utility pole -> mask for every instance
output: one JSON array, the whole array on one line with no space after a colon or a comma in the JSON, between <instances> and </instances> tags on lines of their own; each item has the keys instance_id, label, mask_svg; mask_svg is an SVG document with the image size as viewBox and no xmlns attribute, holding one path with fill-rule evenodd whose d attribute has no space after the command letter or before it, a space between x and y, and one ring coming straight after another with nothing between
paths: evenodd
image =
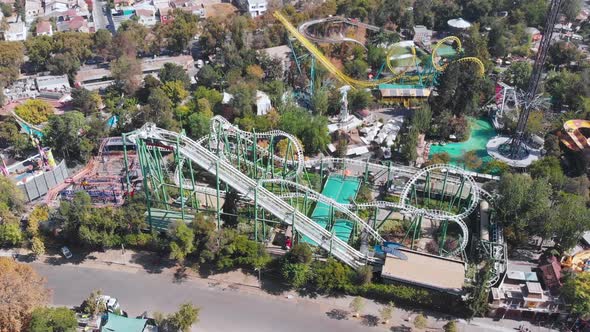
<instances>
[{"instance_id":1,"label":"utility pole","mask_svg":"<svg viewBox=\"0 0 590 332\"><path fill-rule=\"evenodd\" d=\"M552 39L553 30L559 11L562 0L551 0L550 7L546 17L544 29L539 48L536 56L528 86L524 96L523 105L518 121L516 129L511 139L509 149L506 156L515 159L523 159L526 154L521 153L527 149L523 146L526 126L530 113L533 108L533 102L537 94L539 82L541 77L548 50Z\"/></svg>"}]
</instances>

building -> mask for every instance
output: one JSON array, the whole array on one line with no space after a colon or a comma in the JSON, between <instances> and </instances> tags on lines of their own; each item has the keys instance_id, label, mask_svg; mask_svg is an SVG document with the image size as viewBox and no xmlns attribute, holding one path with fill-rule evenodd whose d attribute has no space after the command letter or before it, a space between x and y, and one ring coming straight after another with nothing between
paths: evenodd
<instances>
[{"instance_id":1,"label":"building","mask_svg":"<svg viewBox=\"0 0 590 332\"><path fill-rule=\"evenodd\" d=\"M562 279L561 269L561 265L559 261L553 256L545 263L539 266L541 273L544 285L552 291L558 290L562 286L561 277Z\"/></svg>"},{"instance_id":2,"label":"building","mask_svg":"<svg viewBox=\"0 0 590 332\"><path fill-rule=\"evenodd\" d=\"M392 281L409 284L416 286L454 295L462 295L465 275L465 266L464 262L444 257L437 256L404 248L397 249L406 258L404 259L386 253L385 262L382 269L381 275L384 281Z\"/></svg>"},{"instance_id":3,"label":"building","mask_svg":"<svg viewBox=\"0 0 590 332\"><path fill-rule=\"evenodd\" d=\"M554 296L548 291L543 289L535 272L513 271L508 271L498 287L491 288L492 303L489 305L492 310L491 314L496 317L519 318L542 318L537 316L542 315L546 318L556 318L566 314L564 303L558 296Z\"/></svg>"},{"instance_id":4,"label":"building","mask_svg":"<svg viewBox=\"0 0 590 332\"><path fill-rule=\"evenodd\" d=\"M50 21L39 21L36 26L36 35L39 36L43 35L52 36L53 34L53 27Z\"/></svg>"},{"instance_id":5,"label":"building","mask_svg":"<svg viewBox=\"0 0 590 332\"><path fill-rule=\"evenodd\" d=\"M135 11L135 15L138 19L138 23L142 24L142 25L150 27L155 25L157 22L155 14L155 10L145 9L136 9Z\"/></svg>"},{"instance_id":6,"label":"building","mask_svg":"<svg viewBox=\"0 0 590 332\"><path fill-rule=\"evenodd\" d=\"M268 5L267 0L236 0L236 6L243 12L248 12L252 18L257 17L264 14L267 10Z\"/></svg>"},{"instance_id":7,"label":"building","mask_svg":"<svg viewBox=\"0 0 590 332\"><path fill-rule=\"evenodd\" d=\"M108 312L105 318L102 319L100 331L103 332L141 332L148 331L147 319L137 318L131 318L118 315Z\"/></svg>"},{"instance_id":8,"label":"building","mask_svg":"<svg viewBox=\"0 0 590 332\"><path fill-rule=\"evenodd\" d=\"M458 31L463 31L469 29L472 25L471 23L467 21L462 18L459 18L455 19L451 19L447 21L447 23L451 30Z\"/></svg>"},{"instance_id":9,"label":"building","mask_svg":"<svg viewBox=\"0 0 590 332\"><path fill-rule=\"evenodd\" d=\"M43 76L35 78L37 88L40 92L45 91L50 91L54 92L61 91L68 92L71 88L67 75L62 75L60 76Z\"/></svg>"},{"instance_id":10,"label":"building","mask_svg":"<svg viewBox=\"0 0 590 332\"><path fill-rule=\"evenodd\" d=\"M35 0L26 0L25 5L25 19L28 24L32 23L38 17L42 15L43 15L43 7L41 1Z\"/></svg>"},{"instance_id":11,"label":"building","mask_svg":"<svg viewBox=\"0 0 590 332\"><path fill-rule=\"evenodd\" d=\"M396 103L403 102L404 104L411 100L422 100L430 97L431 89L417 86L408 85L392 84L381 84L378 86L379 92L379 96L382 102L385 103L389 102L392 103Z\"/></svg>"},{"instance_id":12,"label":"building","mask_svg":"<svg viewBox=\"0 0 590 332\"><path fill-rule=\"evenodd\" d=\"M433 32L433 31L429 29L422 25L418 25L413 27L414 33L413 41L419 43L423 44L424 46L429 47L431 44L431 40Z\"/></svg>"},{"instance_id":13,"label":"building","mask_svg":"<svg viewBox=\"0 0 590 332\"><path fill-rule=\"evenodd\" d=\"M269 57L280 60L281 62L283 77L289 69L291 65L291 60L292 52L290 48L286 45L282 45L274 47L267 48L260 51L266 53Z\"/></svg>"},{"instance_id":14,"label":"building","mask_svg":"<svg viewBox=\"0 0 590 332\"><path fill-rule=\"evenodd\" d=\"M27 32L25 22L20 21L18 22L10 23L8 24L9 28L7 30L3 32L4 40L9 41L22 41L26 40L27 36Z\"/></svg>"},{"instance_id":15,"label":"building","mask_svg":"<svg viewBox=\"0 0 590 332\"><path fill-rule=\"evenodd\" d=\"M255 103L258 117L259 116L266 115L271 109L272 107L270 97L265 93L261 91L257 90L256 93L256 98Z\"/></svg>"},{"instance_id":16,"label":"building","mask_svg":"<svg viewBox=\"0 0 590 332\"><path fill-rule=\"evenodd\" d=\"M90 32L87 19L81 16L74 16L65 21L57 23L57 30L60 32L65 32L69 31L78 32L82 32L86 33Z\"/></svg>"}]
</instances>

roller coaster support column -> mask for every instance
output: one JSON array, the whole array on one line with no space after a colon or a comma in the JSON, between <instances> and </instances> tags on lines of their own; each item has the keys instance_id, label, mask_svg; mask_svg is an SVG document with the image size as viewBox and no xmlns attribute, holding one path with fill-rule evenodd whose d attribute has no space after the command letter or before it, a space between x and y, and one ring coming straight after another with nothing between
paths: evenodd
<instances>
[{"instance_id":1,"label":"roller coaster support column","mask_svg":"<svg viewBox=\"0 0 590 332\"><path fill-rule=\"evenodd\" d=\"M254 213L255 225L254 229L255 235L255 241L258 242L258 188L260 184L259 184L255 187L254 198Z\"/></svg>"},{"instance_id":2,"label":"roller coaster support column","mask_svg":"<svg viewBox=\"0 0 590 332\"><path fill-rule=\"evenodd\" d=\"M126 135L124 132L122 135L123 144L124 160L124 164L126 172L126 192L128 196L130 193L130 182L129 175L130 169L129 169L127 152L126 143L127 142Z\"/></svg>"},{"instance_id":3,"label":"roller coaster support column","mask_svg":"<svg viewBox=\"0 0 590 332\"><path fill-rule=\"evenodd\" d=\"M441 256L443 255L444 247L445 245L447 232L448 222L447 220L443 220L442 223L441 228L442 226L441 235L441 239L439 242L439 255Z\"/></svg>"},{"instance_id":4,"label":"roller coaster support column","mask_svg":"<svg viewBox=\"0 0 590 332\"><path fill-rule=\"evenodd\" d=\"M182 167L179 167L178 175L179 179L180 194L181 212L181 216L183 223L185 220L184 197L183 190L183 185L184 179L182 175ZM180 166L180 141L179 143L180 136L176 136L176 145L175 154L177 165Z\"/></svg>"},{"instance_id":5,"label":"roller coaster support column","mask_svg":"<svg viewBox=\"0 0 590 332\"><path fill-rule=\"evenodd\" d=\"M220 218L221 214L220 199L220 189L219 168L219 160L216 160L216 199L217 219L217 229L220 230Z\"/></svg>"},{"instance_id":6,"label":"roller coaster support column","mask_svg":"<svg viewBox=\"0 0 590 332\"><path fill-rule=\"evenodd\" d=\"M192 161L188 160L189 167L191 179L192 189L193 187L193 194L192 192L193 198L192 204L193 208L194 208L198 209L200 204L199 205L199 200L198 200L196 191L194 191L195 185L194 174L192 166Z\"/></svg>"},{"instance_id":7,"label":"roller coaster support column","mask_svg":"<svg viewBox=\"0 0 590 332\"><path fill-rule=\"evenodd\" d=\"M310 80L310 94L312 97L314 93L315 83L315 61L316 61L315 57L312 56L311 61Z\"/></svg>"},{"instance_id":8,"label":"roller coaster support column","mask_svg":"<svg viewBox=\"0 0 590 332\"><path fill-rule=\"evenodd\" d=\"M459 208L461 204L463 188L464 188L465 181L464 177L461 177L461 181L459 187L457 191L451 200L449 204L449 209L450 211L454 205L455 207L455 202L457 202L457 208Z\"/></svg>"},{"instance_id":9,"label":"roller coaster support column","mask_svg":"<svg viewBox=\"0 0 590 332\"><path fill-rule=\"evenodd\" d=\"M446 188L448 177L448 173L449 175L448 169L445 173L445 174L442 187L442 193L440 201L441 201L441 206L446 194Z\"/></svg>"},{"instance_id":10,"label":"roller coaster support column","mask_svg":"<svg viewBox=\"0 0 590 332\"><path fill-rule=\"evenodd\" d=\"M258 179L258 170L257 153L256 155L257 147L257 138L255 128L253 131L253 143L252 147L253 153L253 163L254 161L253 168L253 174L252 178L256 180Z\"/></svg>"},{"instance_id":11,"label":"roller coaster support column","mask_svg":"<svg viewBox=\"0 0 590 332\"><path fill-rule=\"evenodd\" d=\"M148 172L146 168L147 164L146 156L144 155L143 146L144 142L139 139L136 143L136 147L140 164L142 172L143 180L143 185L146 197L146 206L148 214L148 219L150 227L150 230L153 230L151 210L151 198L148 186L148 179L147 181Z\"/></svg>"},{"instance_id":12,"label":"roller coaster support column","mask_svg":"<svg viewBox=\"0 0 590 332\"><path fill-rule=\"evenodd\" d=\"M431 194L431 186L430 179L431 181L430 172L426 172L425 187L426 199L426 201L427 207L430 202Z\"/></svg>"}]
</instances>

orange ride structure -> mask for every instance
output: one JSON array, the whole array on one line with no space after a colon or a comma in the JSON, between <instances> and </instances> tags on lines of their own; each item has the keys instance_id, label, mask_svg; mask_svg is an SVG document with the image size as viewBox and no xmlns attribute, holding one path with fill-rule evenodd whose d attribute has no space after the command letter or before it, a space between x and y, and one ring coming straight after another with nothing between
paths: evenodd
<instances>
[{"instance_id":1,"label":"orange ride structure","mask_svg":"<svg viewBox=\"0 0 590 332\"><path fill-rule=\"evenodd\" d=\"M564 131L559 135L562 143L569 149L575 151L582 151L590 154L590 139L586 137L582 130L587 130L588 134L590 134L590 121L588 120L574 119L576 120L570 120L565 122L563 126Z\"/></svg>"},{"instance_id":2,"label":"orange ride structure","mask_svg":"<svg viewBox=\"0 0 590 332\"><path fill-rule=\"evenodd\" d=\"M571 268L574 272L590 271L590 250L586 250L578 253L572 256L567 256L563 259L561 263L563 268Z\"/></svg>"}]
</instances>

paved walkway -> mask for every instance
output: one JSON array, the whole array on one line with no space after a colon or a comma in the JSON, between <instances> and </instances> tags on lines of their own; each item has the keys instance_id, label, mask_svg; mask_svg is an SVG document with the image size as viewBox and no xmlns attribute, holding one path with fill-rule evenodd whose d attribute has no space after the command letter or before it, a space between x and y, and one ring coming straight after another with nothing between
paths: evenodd
<instances>
[{"instance_id":1,"label":"paved walkway","mask_svg":"<svg viewBox=\"0 0 590 332\"><path fill-rule=\"evenodd\" d=\"M317 307L325 312L329 312L328 317L338 319L343 315L348 316L349 312L348 306L353 298L349 296L335 297L320 296L314 297L304 296L292 291L273 291L272 284L269 291L260 289L257 276L246 273L239 270L221 274L215 274L204 278L190 269L181 270L172 262L153 253L149 252L126 250L108 250L104 252L93 252L83 257L75 253L69 261L58 255L44 255L36 260L35 264L74 266L95 269L134 273L156 274L170 277L175 284L187 282L215 287L222 291L229 289L243 293L276 300L291 302L300 305ZM458 320L459 331L516 331L520 325L528 327L533 331L551 331L550 329L537 327L527 322L508 320L495 321L489 318L476 318L469 321ZM413 328L412 322L417 312L396 308L392 318L387 326L391 327L390 331L420 331ZM441 331L443 326L447 323L449 316L436 313L423 312L428 320L428 331ZM372 320L378 319L381 305L373 301L367 300L363 313L368 321L362 324L372 326ZM26 256L29 250L17 250L21 260L27 261ZM8 252L0 250L0 257ZM386 326L376 323L376 328Z\"/></svg>"}]
</instances>

